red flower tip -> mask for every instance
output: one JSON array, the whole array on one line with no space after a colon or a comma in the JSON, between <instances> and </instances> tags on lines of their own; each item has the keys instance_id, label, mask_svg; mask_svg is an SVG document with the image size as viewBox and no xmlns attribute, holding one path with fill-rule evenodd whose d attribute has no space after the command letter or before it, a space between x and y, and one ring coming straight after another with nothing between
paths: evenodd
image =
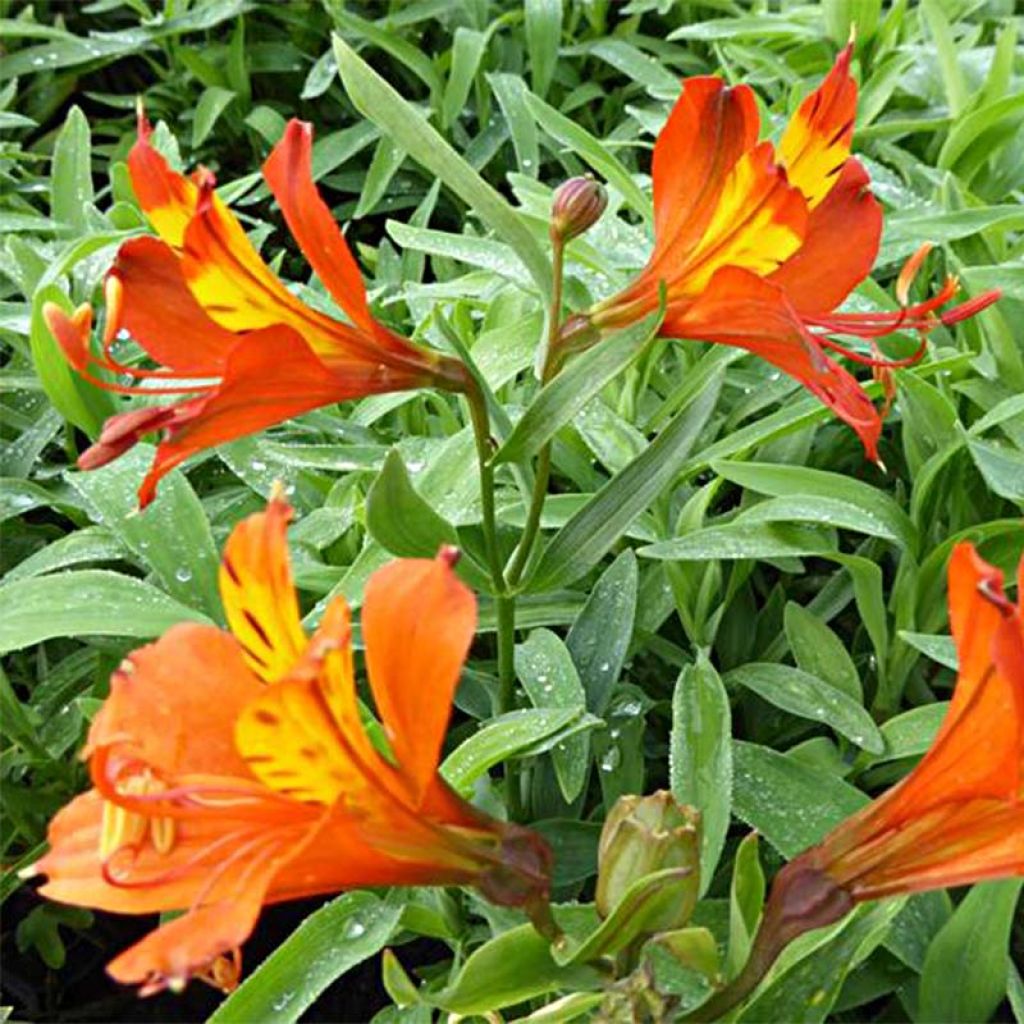
<instances>
[{"instance_id":1,"label":"red flower tip","mask_svg":"<svg viewBox=\"0 0 1024 1024\"><path fill-rule=\"evenodd\" d=\"M438 550L437 560L443 563L450 569L454 569L461 557L461 552L459 548L451 545L444 545Z\"/></svg>"},{"instance_id":2,"label":"red flower tip","mask_svg":"<svg viewBox=\"0 0 1024 1024\"><path fill-rule=\"evenodd\" d=\"M48 328L60 347L69 363L80 372L87 366L89 359L89 340L92 323L92 307L87 303L80 305L71 316L67 315L61 307L52 302L46 302L43 307L42 314Z\"/></svg>"},{"instance_id":3,"label":"red flower tip","mask_svg":"<svg viewBox=\"0 0 1024 1024\"><path fill-rule=\"evenodd\" d=\"M910 288L924 261L933 248L933 243L929 241L922 244L906 262L900 272L897 281L895 291L897 300L901 306L909 306L909 294Z\"/></svg>"}]
</instances>

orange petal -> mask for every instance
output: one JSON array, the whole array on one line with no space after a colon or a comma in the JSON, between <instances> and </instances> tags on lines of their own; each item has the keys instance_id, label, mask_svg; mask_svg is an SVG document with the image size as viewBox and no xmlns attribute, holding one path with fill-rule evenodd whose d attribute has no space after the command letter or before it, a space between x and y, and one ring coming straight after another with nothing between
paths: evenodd
<instances>
[{"instance_id":1,"label":"orange petal","mask_svg":"<svg viewBox=\"0 0 1024 1024\"><path fill-rule=\"evenodd\" d=\"M340 601L334 602L305 662L297 666L293 675L270 686L244 709L235 728L236 746L254 774L270 788L302 801L331 805L339 797L359 816L387 816L379 794L393 784L393 769L376 753L366 736L359 717L352 662L350 626L347 605Z\"/></svg>"},{"instance_id":2,"label":"orange petal","mask_svg":"<svg viewBox=\"0 0 1024 1024\"><path fill-rule=\"evenodd\" d=\"M287 527L292 518L292 509L284 500L272 498L265 511L249 516L235 527L224 549L219 576L220 589L225 612L230 628L241 646L250 670L266 682L272 682L286 674L299 661L308 641L301 625L298 601L292 576L287 541Z\"/></svg>"},{"instance_id":3,"label":"orange petal","mask_svg":"<svg viewBox=\"0 0 1024 1024\"><path fill-rule=\"evenodd\" d=\"M435 775L452 700L476 627L476 599L470 590L455 576L450 558L441 555L435 560L399 559L374 573L367 584L361 618L370 685L394 754L417 803L422 801Z\"/></svg>"},{"instance_id":4,"label":"orange petal","mask_svg":"<svg viewBox=\"0 0 1024 1024\"><path fill-rule=\"evenodd\" d=\"M138 116L138 129L137 140L129 154L127 162L136 198L159 236L170 246L179 247L183 244L186 227L194 213L198 197L198 189L194 183L179 173L172 171L166 160L149 142L152 129L140 105Z\"/></svg>"},{"instance_id":5,"label":"orange petal","mask_svg":"<svg viewBox=\"0 0 1024 1024\"><path fill-rule=\"evenodd\" d=\"M655 143L652 166L656 242L652 265L668 258L677 264L684 262L705 231L716 205L726 177L742 155L755 145L759 129L759 117L753 93L746 84L730 88L718 77L697 77L684 81L683 90Z\"/></svg>"},{"instance_id":6,"label":"orange petal","mask_svg":"<svg viewBox=\"0 0 1024 1024\"><path fill-rule=\"evenodd\" d=\"M790 302L799 313L818 313L832 311L868 275L877 256L882 229L882 208L869 190L870 182L868 174L856 159L847 160L835 186L821 204L812 210L808 218L805 238L799 249L767 279L784 290Z\"/></svg>"},{"instance_id":7,"label":"orange petal","mask_svg":"<svg viewBox=\"0 0 1024 1024\"><path fill-rule=\"evenodd\" d=\"M820 87L805 99L789 123L779 143L779 159L785 167L790 182L804 194L810 209L817 208L836 184L850 151L856 114L857 86L850 73L853 43L842 50L830 72Z\"/></svg>"},{"instance_id":8,"label":"orange petal","mask_svg":"<svg viewBox=\"0 0 1024 1024\"><path fill-rule=\"evenodd\" d=\"M112 675L110 694L91 725L88 740L88 753L109 745L123 746L162 775L170 777L188 772L251 777L247 767L235 750L233 736L234 722L243 707L260 692L260 684L244 663L238 644L230 634L210 626L184 622L171 628L159 640L133 651Z\"/></svg>"},{"instance_id":9,"label":"orange petal","mask_svg":"<svg viewBox=\"0 0 1024 1024\"><path fill-rule=\"evenodd\" d=\"M681 303L676 309L670 305L661 331L663 335L728 344L749 350L798 380L855 430L862 442L869 458L877 460L877 444L881 429L881 420L870 400L854 377L823 353L788 302L782 290L746 270L730 266L717 272L702 295L691 304Z\"/></svg>"},{"instance_id":10,"label":"orange petal","mask_svg":"<svg viewBox=\"0 0 1024 1024\"><path fill-rule=\"evenodd\" d=\"M247 939L255 924L274 876L316 835L318 825L284 834L272 833L252 838L248 847L240 846L229 854L212 877L201 904L157 929L114 959L106 969L120 983L141 985L141 994L151 994L166 988L179 989L192 977L207 970L217 958L235 950Z\"/></svg>"},{"instance_id":11,"label":"orange petal","mask_svg":"<svg viewBox=\"0 0 1024 1024\"><path fill-rule=\"evenodd\" d=\"M48 833L49 851L34 866L36 873L48 876L39 893L60 902L118 913L150 913L188 907L199 894L214 870L231 849L230 837L239 831L240 823L225 813L174 818L171 843L161 852L149 841L140 842L133 856L122 858L129 869L123 878L106 873L100 850L105 800L95 788L76 798L53 817ZM298 820L310 818L308 812L297 806Z\"/></svg>"},{"instance_id":12,"label":"orange petal","mask_svg":"<svg viewBox=\"0 0 1024 1024\"><path fill-rule=\"evenodd\" d=\"M163 365L184 374L191 373L197 376L219 376L228 352L238 337L221 327L206 314L186 285L178 257L166 243L148 236L130 240L120 247L110 275L121 282L121 306L118 321L110 326L127 330L152 358Z\"/></svg>"},{"instance_id":13,"label":"orange petal","mask_svg":"<svg viewBox=\"0 0 1024 1024\"><path fill-rule=\"evenodd\" d=\"M715 272L722 267L738 267L762 276L771 272L799 249L805 235L807 216L806 203L801 193L787 182L785 173L775 161L771 143L761 143L743 155L726 177L712 216L702 237L683 266L666 275L670 298L699 295L706 288Z\"/></svg>"},{"instance_id":14,"label":"orange petal","mask_svg":"<svg viewBox=\"0 0 1024 1024\"><path fill-rule=\"evenodd\" d=\"M143 507L153 498L159 480L188 457L203 450L265 428L321 406L360 396L413 386L412 378L376 365L359 363L335 370L324 365L296 333L283 325L247 334L228 354L222 384L210 395L171 407L177 411L168 424L168 438L158 447L156 459L138 494Z\"/></svg>"},{"instance_id":15,"label":"orange petal","mask_svg":"<svg viewBox=\"0 0 1024 1024\"><path fill-rule=\"evenodd\" d=\"M280 206L290 231L306 258L329 292L353 322L367 332L373 332L376 324L367 304L365 288L360 270L338 226L313 181L311 163L312 125L293 118L287 125L285 133L263 165L263 174Z\"/></svg>"}]
</instances>

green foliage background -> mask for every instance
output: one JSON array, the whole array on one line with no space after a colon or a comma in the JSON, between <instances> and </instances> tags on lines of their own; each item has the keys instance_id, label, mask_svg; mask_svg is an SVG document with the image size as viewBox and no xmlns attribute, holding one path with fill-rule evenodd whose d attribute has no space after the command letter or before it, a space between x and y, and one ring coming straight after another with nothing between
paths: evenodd
<instances>
[{"instance_id":1,"label":"green foliage background","mask_svg":"<svg viewBox=\"0 0 1024 1024\"><path fill-rule=\"evenodd\" d=\"M526 812L557 848L559 898L591 898L599 824L618 795L667 787L705 812L705 898L696 912L735 967L756 905L756 854L737 857L739 840L755 827L768 872L906 771L934 735L954 678L955 655L946 632L944 560L965 537L1010 573L1021 555L1024 496L1024 105L1021 15L1010 0L827 0L823 4L666 0L411 0L388 3L98 0L88 5L0 2L0 446L3 862L15 869L39 856L49 816L85 784L76 753L114 667L128 650L182 618L217 621L216 555L230 529L282 479L299 514L290 539L309 622L332 593L358 603L368 573L394 555L432 554L441 539L461 544L467 578L481 593L481 630L458 699L444 771L455 784L501 813L501 762L517 759L527 781ZM257 169L291 115L315 124L314 175L358 252L379 317L440 350L467 351L512 421L538 394L532 367L542 332L547 210L554 185L586 170L608 181L612 204L597 227L569 247L567 303L577 309L616 290L645 261L650 236L649 150L685 75L714 73L755 87L770 134L826 71L855 21L861 96L855 146L888 213L879 265L851 301L856 308L891 308L894 273L923 239L939 244L917 286L922 296L954 272L970 293L999 286L1006 297L975 320L933 333L925 360L902 373L881 446L886 472L866 462L854 435L786 377L739 351L625 337L611 359L584 363L567 392L515 431L498 472L501 535L511 549L526 516L520 486L544 423L558 422L542 553L525 574L516 657L519 712L494 720L494 611L480 557L480 495L466 408L432 392L379 397L319 412L208 454L173 475L146 515L134 516L134 492L152 452L143 446L100 472L78 474L72 464L114 402L70 374L40 320L43 301L100 302L98 285L120 241L145 229L122 162L134 138L134 97L143 95L161 147L184 166L209 165L266 257L310 304L332 307L285 232ZM876 907L794 951L740 1020L1024 1020L1024 930L1014 912L1019 884L1003 883ZM520 1018L553 994L587 990L593 979L547 963L510 914L453 891L346 894L308 921L222 1010L217 1020L294 1020L337 975L420 935L439 940L420 994L461 1013L515 1004ZM4 919L5 943L58 969L90 940L89 914L45 905ZM405 1008L384 1010L375 1021L432 1019L392 959L383 960L386 984ZM41 1019L82 1019L63 986L68 972L51 975L27 1011ZM20 886L13 870L2 877L4 899ZM894 356L914 347L907 337L886 344ZM398 91L378 96L374 70Z\"/></svg>"}]
</instances>

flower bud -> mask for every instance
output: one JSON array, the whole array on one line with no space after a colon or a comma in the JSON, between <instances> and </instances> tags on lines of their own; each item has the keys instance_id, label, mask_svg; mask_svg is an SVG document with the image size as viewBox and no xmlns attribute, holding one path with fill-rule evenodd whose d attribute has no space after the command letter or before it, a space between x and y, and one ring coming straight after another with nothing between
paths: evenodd
<instances>
[{"instance_id":1,"label":"flower bud","mask_svg":"<svg viewBox=\"0 0 1024 1024\"><path fill-rule=\"evenodd\" d=\"M565 182L557 189L553 201L550 228L552 239L563 243L584 233L599 219L606 207L608 199L606 190L600 183L590 177L575 177Z\"/></svg>"},{"instance_id":2,"label":"flower bud","mask_svg":"<svg viewBox=\"0 0 1024 1024\"><path fill-rule=\"evenodd\" d=\"M626 796L619 799L608 816L599 841L598 856L599 871L596 893L596 907L601 917L607 917L634 882L650 874L669 868L687 868L691 871L667 905L665 919L658 922L658 931L679 928L688 921L697 899L699 883L699 814L694 808L678 804L670 792L662 790L646 797Z\"/></svg>"}]
</instances>

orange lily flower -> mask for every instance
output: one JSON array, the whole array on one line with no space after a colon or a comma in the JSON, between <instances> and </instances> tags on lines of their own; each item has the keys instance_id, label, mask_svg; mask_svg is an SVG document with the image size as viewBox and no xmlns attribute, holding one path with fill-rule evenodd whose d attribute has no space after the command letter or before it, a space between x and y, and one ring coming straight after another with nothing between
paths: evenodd
<instances>
[{"instance_id":1,"label":"orange lily flower","mask_svg":"<svg viewBox=\"0 0 1024 1024\"><path fill-rule=\"evenodd\" d=\"M375 393L431 386L460 391L467 382L462 364L418 347L373 319L361 274L341 232L313 182L311 166L312 126L293 119L263 166L263 174L298 245L328 291L352 323L342 323L295 298L260 257L234 215L215 193L213 173L201 168L188 178L174 172L150 142L151 128L140 109L138 138L127 160L134 191L157 235L132 239L121 247L105 282L106 318L101 355L90 352L91 309L85 304L70 317L53 303L43 309L49 327L73 367L101 388L128 394L193 394L180 402L134 410L110 418L93 446L78 461L82 469L96 468L119 456L148 432L163 431L165 437L138 495L143 506L151 500L161 477L192 454L327 404ZM148 370L122 365L112 352L112 343L125 330L164 369ZM131 385L96 378L93 368L133 377Z\"/></svg>"},{"instance_id":2,"label":"orange lily flower","mask_svg":"<svg viewBox=\"0 0 1024 1024\"><path fill-rule=\"evenodd\" d=\"M927 755L903 781L835 829L822 843L798 859L820 870L857 900L1024 874L1024 558L1019 567L1017 604L1011 603L1003 593L1001 573L983 561L968 543L955 548L949 567L950 624L959 655L959 676L946 718Z\"/></svg>"},{"instance_id":3,"label":"orange lily flower","mask_svg":"<svg viewBox=\"0 0 1024 1024\"><path fill-rule=\"evenodd\" d=\"M362 724L355 686L349 608L341 597L331 602L315 635L308 639L301 626L285 540L291 509L278 498L236 527L225 549L219 580L230 630L184 623L129 656L112 677L110 694L91 726L86 749L93 787L59 812L49 827L50 850L30 871L48 876L40 892L57 901L126 914L188 908L112 961L107 970L118 981L141 985L141 994L180 988L194 975L229 991L241 973L238 949L251 932L263 905L363 885L473 884L497 904L524 906L540 923L545 923L551 853L536 833L486 816L454 794L436 771L453 696L476 626L476 598L454 575L455 549L444 549L435 560L398 559L375 573L367 585L361 620L370 685L390 750L382 755Z\"/></svg>"},{"instance_id":4,"label":"orange lily flower","mask_svg":"<svg viewBox=\"0 0 1024 1024\"><path fill-rule=\"evenodd\" d=\"M753 990L788 943L805 932L837 922L862 901L1013 876L1024 876L1024 557L1018 571L1018 601L1014 605L1003 595L1002 574L982 560L970 543L956 546L949 565L949 600L951 629L959 654L959 675L947 715L928 752L905 779L836 827L822 842L798 855L776 875L748 961L738 976L702 1006L694 1020L717 1020Z\"/></svg>"},{"instance_id":5,"label":"orange lily flower","mask_svg":"<svg viewBox=\"0 0 1024 1024\"><path fill-rule=\"evenodd\" d=\"M858 433L870 458L876 460L881 418L855 378L824 353L830 347L858 362L889 368L913 363L923 352L923 346L909 359L888 361L845 347L832 334L875 339L902 328L925 333L940 323L952 324L983 309L1000 297L994 290L939 315L935 312L957 292L957 282L952 277L934 298L909 306L905 292L928 247L912 258L898 288L899 312L847 313L833 311L868 274L877 256L882 226L881 206L870 192L868 172L850 155L858 87L850 73L852 43L843 50L822 85L804 100L776 146L758 139L760 125L754 94L746 84L728 88L719 77L689 78L654 146L652 169L656 244L647 265L629 287L568 322L562 338L567 347L591 342L595 328L604 330L632 323L658 309L663 286L668 304L660 335L728 344L751 350L803 384Z\"/></svg>"}]
</instances>

